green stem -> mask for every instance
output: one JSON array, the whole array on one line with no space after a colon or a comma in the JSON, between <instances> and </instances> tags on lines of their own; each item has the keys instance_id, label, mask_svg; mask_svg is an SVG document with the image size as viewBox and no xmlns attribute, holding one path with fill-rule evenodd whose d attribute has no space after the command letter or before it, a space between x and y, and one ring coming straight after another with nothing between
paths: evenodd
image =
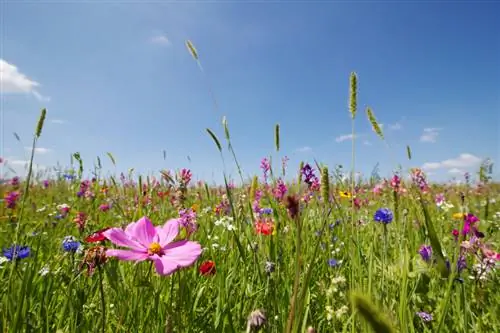
<instances>
[{"instance_id":1,"label":"green stem","mask_svg":"<svg viewBox=\"0 0 500 333\"><path fill-rule=\"evenodd\" d=\"M104 291L103 284L103 276L102 269L100 265L98 265L99 277L99 286L101 302L101 308L102 316L101 314L102 320L102 333L106 332L105 331L106 323L106 307Z\"/></svg>"}]
</instances>

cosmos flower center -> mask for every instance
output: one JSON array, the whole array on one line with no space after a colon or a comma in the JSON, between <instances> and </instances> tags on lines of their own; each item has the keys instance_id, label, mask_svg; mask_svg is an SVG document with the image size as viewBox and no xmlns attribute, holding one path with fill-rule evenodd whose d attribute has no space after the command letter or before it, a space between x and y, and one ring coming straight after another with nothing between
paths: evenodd
<instances>
[{"instance_id":1,"label":"cosmos flower center","mask_svg":"<svg viewBox=\"0 0 500 333\"><path fill-rule=\"evenodd\" d=\"M149 255L158 254L156 255L161 255L162 251L161 245L159 243L155 242L149 246L148 253Z\"/></svg>"}]
</instances>

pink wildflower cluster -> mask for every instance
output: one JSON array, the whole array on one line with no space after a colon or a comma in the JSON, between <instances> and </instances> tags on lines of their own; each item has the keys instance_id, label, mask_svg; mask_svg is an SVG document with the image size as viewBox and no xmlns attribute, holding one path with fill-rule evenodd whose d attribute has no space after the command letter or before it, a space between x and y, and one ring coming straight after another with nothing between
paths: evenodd
<instances>
[{"instance_id":1,"label":"pink wildflower cluster","mask_svg":"<svg viewBox=\"0 0 500 333\"><path fill-rule=\"evenodd\" d=\"M275 187L273 190L273 194L276 199L280 201L282 201L284 198L288 190L287 186L281 178L280 177L276 183Z\"/></svg>"},{"instance_id":2,"label":"pink wildflower cluster","mask_svg":"<svg viewBox=\"0 0 500 333\"><path fill-rule=\"evenodd\" d=\"M5 202L8 209L15 209L16 207L19 196L20 195L18 191L12 191L8 193L4 196L4 198Z\"/></svg>"},{"instance_id":3,"label":"pink wildflower cluster","mask_svg":"<svg viewBox=\"0 0 500 333\"><path fill-rule=\"evenodd\" d=\"M424 172L420 169L415 167L412 171L411 175L413 183L417 186L418 186L421 191L425 193L428 192L429 188Z\"/></svg>"},{"instance_id":4,"label":"pink wildflower cluster","mask_svg":"<svg viewBox=\"0 0 500 333\"><path fill-rule=\"evenodd\" d=\"M89 180L85 180L80 183L80 189L77 193L77 196L81 198L81 197L88 198L94 198L94 194L91 190L91 183Z\"/></svg>"},{"instance_id":5,"label":"pink wildflower cluster","mask_svg":"<svg viewBox=\"0 0 500 333\"><path fill-rule=\"evenodd\" d=\"M267 158L263 158L261 161L260 168L262 169L264 182L266 182L267 184L268 174L271 168L270 162Z\"/></svg>"},{"instance_id":6,"label":"pink wildflower cluster","mask_svg":"<svg viewBox=\"0 0 500 333\"><path fill-rule=\"evenodd\" d=\"M179 222L180 226L184 228L186 231L188 235L190 235L195 232L198 228L198 226L196 222L197 214L191 209L183 209L179 211Z\"/></svg>"}]
</instances>

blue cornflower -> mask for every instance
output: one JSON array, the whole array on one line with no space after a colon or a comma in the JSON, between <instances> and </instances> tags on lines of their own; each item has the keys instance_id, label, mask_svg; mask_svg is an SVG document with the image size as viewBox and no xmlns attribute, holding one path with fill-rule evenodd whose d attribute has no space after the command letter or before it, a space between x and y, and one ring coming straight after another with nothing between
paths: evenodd
<instances>
[{"instance_id":1,"label":"blue cornflower","mask_svg":"<svg viewBox=\"0 0 500 333\"><path fill-rule=\"evenodd\" d=\"M272 208L262 208L261 211L262 214L267 214L269 215L273 213L273 212Z\"/></svg>"},{"instance_id":2,"label":"blue cornflower","mask_svg":"<svg viewBox=\"0 0 500 333\"><path fill-rule=\"evenodd\" d=\"M75 178L74 175L70 174L65 174L63 175L65 179L69 180L73 180Z\"/></svg>"},{"instance_id":3,"label":"blue cornflower","mask_svg":"<svg viewBox=\"0 0 500 333\"><path fill-rule=\"evenodd\" d=\"M80 247L80 242L79 242L72 236L68 236L64 238L62 242L62 247L65 252L72 252L74 253L78 251Z\"/></svg>"},{"instance_id":4,"label":"blue cornflower","mask_svg":"<svg viewBox=\"0 0 500 333\"><path fill-rule=\"evenodd\" d=\"M374 215L374 220L377 222L381 222L385 224L391 223L393 219L393 215L392 211L388 208L381 208L377 210Z\"/></svg>"},{"instance_id":5,"label":"blue cornflower","mask_svg":"<svg viewBox=\"0 0 500 333\"><path fill-rule=\"evenodd\" d=\"M333 258L332 258L328 260L328 265L331 267L337 267L339 264L337 260Z\"/></svg>"},{"instance_id":6,"label":"blue cornflower","mask_svg":"<svg viewBox=\"0 0 500 333\"><path fill-rule=\"evenodd\" d=\"M4 248L3 251L4 256L10 261L18 260L26 258L30 256L30 248L27 246L25 246L14 245L9 248Z\"/></svg>"},{"instance_id":7,"label":"blue cornflower","mask_svg":"<svg viewBox=\"0 0 500 333\"><path fill-rule=\"evenodd\" d=\"M433 320L433 318L431 314L427 313L422 311L423 312L416 312L416 315L420 317L424 322L429 322Z\"/></svg>"}]
</instances>

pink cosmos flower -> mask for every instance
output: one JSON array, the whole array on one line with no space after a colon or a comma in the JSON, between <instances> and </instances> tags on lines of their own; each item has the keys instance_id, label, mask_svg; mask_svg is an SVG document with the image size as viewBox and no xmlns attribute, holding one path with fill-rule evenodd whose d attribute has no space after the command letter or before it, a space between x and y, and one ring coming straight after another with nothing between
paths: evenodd
<instances>
[{"instance_id":1,"label":"pink cosmos flower","mask_svg":"<svg viewBox=\"0 0 500 333\"><path fill-rule=\"evenodd\" d=\"M110 257L116 257L121 260L141 262L147 260L153 261L158 274L163 275L170 275L178 269L192 265L198 258L202 252L200 243L184 240L171 243L177 236L179 232L180 219L172 219L166 222L164 226L154 226L147 217L143 217L136 222L132 222L123 230L120 228L111 228L102 234L113 243L119 246L128 247L128 250L116 249L110 249L106 251L106 255Z\"/></svg>"}]
</instances>

